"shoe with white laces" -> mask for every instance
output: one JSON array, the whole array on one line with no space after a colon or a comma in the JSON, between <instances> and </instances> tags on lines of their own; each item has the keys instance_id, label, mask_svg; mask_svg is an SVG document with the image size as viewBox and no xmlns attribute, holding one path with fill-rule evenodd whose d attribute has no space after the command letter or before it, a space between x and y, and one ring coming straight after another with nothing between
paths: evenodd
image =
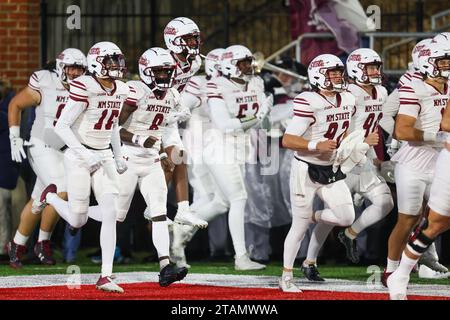
<instances>
[{"instance_id":1,"label":"shoe with white laces","mask_svg":"<svg viewBox=\"0 0 450 320\"><path fill-rule=\"evenodd\" d=\"M292 277L281 277L279 281L279 287L283 292L292 293L301 293L302 291L296 286Z\"/></svg>"},{"instance_id":2,"label":"shoe with white laces","mask_svg":"<svg viewBox=\"0 0 450 320\"><path fill-rule=\"evenodd\" d=\"M426 266L434 271L435 271L439 273L446 273L448 272L448 268L447 268L439 262L437 257L433 254L431 250L426 250L420 258L418 262L418 263Z\"/></svg>"},{"instance_id":3,"label":"shoe with white laces","mask_svg":"<svg viewBox=\"0 0 450 320\"><path fill-rule=\"evenodd\" d=\"M248 255L249 254L245 254L239 257L235 257L235 270L247 271L250 270L261 270L266 268L265 264L261 264L251 260Z\"/></svg>"},{"instance_id":4,"label":"shoe with white laces","mask_svg":"<svg viewBox=\"0 0 450 320\"><path fill-rule=\"evenodd\" d=\"M403 275L399 274L398 270L397 270L390 275L387 280L387 285L389 290L390 300L407 300L407 287L409 282L410 276L408 275Z\"/></svg>"},{"instance_id":5,"label":"shoe with white laces","mask_svg":"<svg viewBox=\"0 0 450 320\"><path fill-rule=\"evenodd\" d=\"M174 219L175 224L176 223L193 226L200 228L205 228L208 226L208 222L197 217L194 214L191 210L178 210L176 215Z\"/></svg>"},{"instance_id":6,"label":"shoe with white laces","mask_svg":"<svg viewBox=\"0 0 450 320\"><path fill-rule=\"evenodd\" d=\"M433 270L425 265L423 264L421 265L420 265L418 274L419 278L426 279L446 279L450 277L450 272L440 272Z\"/></svg>"},{"instance_id":7,"label":"shoe with white laces","mask_svg":"<svg viewBox=\"0 0 450 320\"><path fill-rule=\"evenodd\" d=\"M101 277L100 275L100 277L96 284L96 288L103 291L110 292L123 293L124 291L122 288L112 281L111 277Z\"/></svg>"}]
</instances>

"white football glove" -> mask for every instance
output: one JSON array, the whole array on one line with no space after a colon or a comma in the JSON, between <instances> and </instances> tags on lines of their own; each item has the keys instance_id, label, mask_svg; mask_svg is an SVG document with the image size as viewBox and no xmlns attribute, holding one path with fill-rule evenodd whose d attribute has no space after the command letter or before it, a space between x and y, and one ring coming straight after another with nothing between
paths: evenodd
<instances>
[{"instance_id":1,"label":"white football glove","mask_svg":"<svg viewBox=\"0 0 450 320\"><path fill-rule=\"evenodd\" d=\"M97 154L88 150L87 148L80 153L90 173L94 172L100 168L102 164L102 158Z\"/></svg>"},{"instance_id":2,"label":"white football glove","mask_svg":"<svg viewBox=\"0 0 450 320\"><path fill-rule=\"evenodd\" d=\"M123 174L128 168L126 162L123 158L124 157L115 157L116 167L117 171L119 174Z\"/></svg>"},{"instance_id":3,"label":"white football glove","mask_svg":"<svg viewBox=\"0 0 450 320\"><path fill-rule=\"evenodd\" d=\"M163 126L170 126L177 122L181 121L182 115L180 112L171 112L166 116L164 117Z\"/></svg>"},{"instance_id":4,"label":"white football glove","mask_svg":"<svg viewBox=\"0 0 450 320\"><path fill-rule=\"evenodd\" d=\"M21 163L23 159L27 159L25 151L23 147L25 146L29 146L33 145L28 141L24 140L20 137L20 127L18 126L12 126L8 129L10 130L9 139L10 137L11 155L11 159L16 162Z\"/></svg>"},{"instance_id":5,"label":"white football glove","mask_svg":"<svg viewBox=\"0 0 450 320\"><path fill-rule=\"evenodd\" d=\"M257 119L261 121L265 118L266 118L269 113L271 108L273 105L273 95L269 95L263 102L260 107L257 114L256 115Z\"/></svg>"}]
</instances>

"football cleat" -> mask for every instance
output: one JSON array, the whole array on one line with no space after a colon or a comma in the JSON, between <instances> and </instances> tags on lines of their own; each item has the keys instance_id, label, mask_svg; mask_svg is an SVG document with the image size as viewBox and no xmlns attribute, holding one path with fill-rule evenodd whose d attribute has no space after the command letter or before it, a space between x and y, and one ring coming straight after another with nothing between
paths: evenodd
<instances>
[{"instance_id":1,"label":"football cleat","mask_svg":"<svg viewBox=\"0 0 450 320\"><path fill-rule=\"evenodd\" d=\"M381 278L381 282L383 286L387 288L387 281L390 276L393 272L387 272L385 267L383 274Z\"/></svg>"},{"instance_id":2,"label":"football cleat","mask_svg":"<svg viewBox=\"0 0 450 320\"><path fill-rule=\"evenodd\" d=\"M266 268L265 264L261 264L251 260L248 255L249 254L245 254L239 257L235 257L235 270L247 271L252 270L261 270Z\"/></svg>"},{"instance_id":3,"label":"football cleat","mask_svg":"<svg viewBox=\"0 0 450 320\"><path fill-rule=\"evenodd\" d=\"M440 272L433 270L425 265L423 264L421 265L420 265L418 273L419 278L426 279L446 279L450 277L450 273L448 272Z\"/></svg>"},{"instance_id":4,"label":"football cleat","mask_svg":"<svg viewBox=\"0 0 450 320\"><path fill-rule=\"evenodd\" d=\"M279 281L279 287L283 292L292 293L299 293L303 292L294 284L294 282L293 278L289 277L281 277L281 278Z\"/></svg>"},{"instance_id":5,"label":"football cleat","mask_svg":"<svg viewBox=\"0 0 450 320\"><path fill-rule=\"evenodd\" d=\"M448 272L448 268L447 268L439 262L436 256L434 256L430 250L426 250L420 258L418 262L418 263L426 266L432 270L437 272L440 273L446 273Z\"/></svg>"},{"instance_id":6,"label":"football cleat","mask_svg":"<svg viewBox=\"0 0 450 320\"><path fill-rule=\"evenodd\" d=\"M112 281L111 277L101 277L101 275L96 284L96 288L103 291L110 292L123 293L124 291L122 288Z\"/></svg>"},{"instance_id":7,"label":"football cleat","mask_svg":"<svg viewBox=\"0 0 450 320\"><path fill-rule=\"evenodd\" d=\"M159 278L159 283L161 287L166 287L176 281L180 281L185 278L188 272L188 269L184 267L180 268L173 264L168 264L160 271Z\"/></svg>"},{"instance_id":8,"label":"football cleat","mask_svg":"<svg viewBox=\"0 0 450 320\"><path fill-rule=\"evenodd\" d=\"M7 251L9 256L9 266L15 269L21 268L22 266L21 260L23 255L27 250L26 246L21 245L17 244L13 241L10 241L6 246Z\"/></svg>"},{"instance_id":9,"label":"football cleat","mask_svg":"<svg viewBox=\"0 0 450 320\"><path fill-rule=\"evenodd\" d=\"M341 243L345 246L346 250L346 255L349 260L353 263L358 263L359 261L359 255L358 253L356 240L353 239L353 240L346 236L344 230L343 230L338 233L338 238Z\"/></svg>"},{"instance_id":10,"label":"football cleat","mask_svg":"<svg viewBox=\"0 0 450 320\"><path fill-rule=\"evenodd\" d=\"M174 220L175 223L183 224L193 226L200 228L205 228L208 226L208 222L201 219L197 217L189 210L181 211L183 210L178 210Z\"/></svg>"},{"instance_id":11,"label":"football cleat","mask_svg":"<svg viewBox=\"0 0 450 320\"><path fill-rule=\"evenodd\" d=\"M389 277L387 280L387 286L389 290L390 300L407 300L407 287L410 278L409 275L401 275L397 272L393 272Z\"/></svg>"},{"instance_id":12,"label":"football cleat","mask_svg":"<svg viewBox=\"0 0 450 320\"><path fill-rule=\"evenodd\" d=\"M45 265L55 265L56 263L55 259L53 257L51 248L51 244L50 240L45 240L43 241L37 242L34 247L34 251L35 255L39 258L40 262Z\"/></svg>"},{"instance_id":13,"label":"football cleat","mask_svg":"<svg viewBox=\"0 0 450 320\"><path fill-rule=\"evenodd\" d=\"M321 277L316 265L314 264L309 264L306 266L302 264L301 269L305 276L309 281L319 282L323 282L326 280Z\"/></svg>"}]
</instances>

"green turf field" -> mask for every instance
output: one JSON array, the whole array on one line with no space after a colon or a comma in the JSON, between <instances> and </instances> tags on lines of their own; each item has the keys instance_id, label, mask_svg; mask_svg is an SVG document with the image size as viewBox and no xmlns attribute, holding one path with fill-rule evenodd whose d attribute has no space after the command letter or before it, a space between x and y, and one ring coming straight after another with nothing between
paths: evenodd
<instances>
[{"instance_id":1,"label":"green turf field","mask_svg":"<svg viewBox=\"0 0 450 320\"><path fill-rule=\"evenodd\" d=\"M269 264L265 270L259 271L235 271L234 266L232 262L198 262L192 261L191 263L190 273L238 274L254 275L280 276L281 270L281 262L274 262ZM62 257L60 251L56 251L55 256L58 262L56 266L46 266L35 264L24 264L23 269L15 270L4 264L0 266L0 276L23 275L52 274L66 274L69 264L62 262ZM323 278L330 278L366 281L373 272L368 272L368 267L357 266L331 265L320 265L319 269ZM118 264L114 264L114 272L148 271L159 272L159 267L157 263L152 263ZM100 270L100 265L92 263L86 255L95 250L91 249L84 249L79 251L76 265L80 267L82 273L98 273ZM419 279L417 274L412 274L412 283L435 284L445 284L450 285L450 279L435 280ZM136 261L141 261L149 253L139 252L133 255ZM295 276L304 277L296 264ZM382 272L382 265L378 268Z\"/></svg>"}]
</instances>

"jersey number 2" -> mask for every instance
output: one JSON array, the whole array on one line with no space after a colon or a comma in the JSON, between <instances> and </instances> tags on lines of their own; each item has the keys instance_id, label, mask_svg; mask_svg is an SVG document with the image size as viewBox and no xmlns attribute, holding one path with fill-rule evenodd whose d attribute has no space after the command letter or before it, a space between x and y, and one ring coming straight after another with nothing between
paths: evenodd
<instances>
[{"instance_id":1,"label":"jersey number 2","mask_svg":"<svg viewBox=\"0 0 450 320\"><path fill-rule=\"evenodd\" d=\"M324 136L326 138L330 140L334 140L336 134L338 130L338 123L336 122L331 122L328 129ZM340 143L342 138L346 131L349 127L350 122L349 121L345 121L342 125L343 132L337 137L336 141L338 145L338 147Z\"/></svg>"}]
</instances>

